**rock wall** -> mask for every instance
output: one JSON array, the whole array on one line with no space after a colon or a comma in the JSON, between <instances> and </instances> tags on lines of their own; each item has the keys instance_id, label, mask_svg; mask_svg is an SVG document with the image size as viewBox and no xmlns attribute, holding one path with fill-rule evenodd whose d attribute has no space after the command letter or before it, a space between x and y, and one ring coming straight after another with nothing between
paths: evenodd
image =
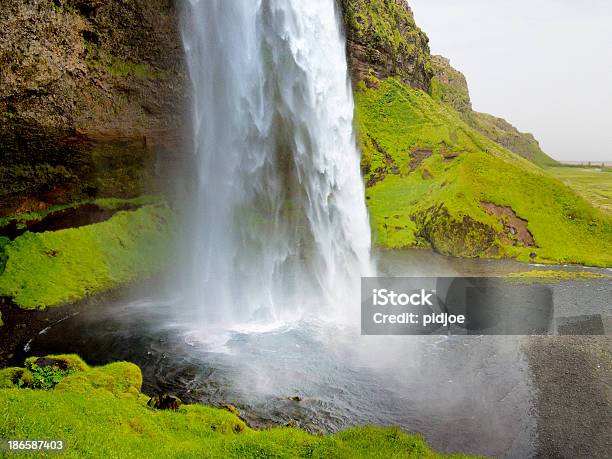
<instances>
[{"instance_id":1,"label":"rock wall","mask_svg":"<svg viewBox=\"0 0 612 459\"><path fill-rule=\"evenodd\" d=\"M28 211L23 199L36 199L55 203L89 195L136 194L141 191L129 183L137 178L128 173L121 184L124 165L136 170L151 157L152 148L163 145L172 150L178 141L186 95L186 80L174 0L3 0L0 4L0 190L0 212ZM102 170L119 172L104 183L95 183L95 171ZM103 153L99 145L109 145L110 151ZM117 151L134 153L117 157Z\"/></svg>"},{"instance_id":2,"label":"rock wall","mask_svg":"<svg viewBox=\"0 0 612 459\"><path fill-rule=\"evenodd\" d=\"M354 85L371 74L381 79L391 76L399 77L403 82L413 87L429 91L433 73L427 36L416 26L412 12L405 0L339 0L342 9L347 43L348 58Z\"/></svg>"},{"instance_id":3,"label":"rock wall","mask_svg":"<svg viewBox=\"0 0 612 459\"><path fill-rule=\"evenodd\" d=\"M488 114L477 112L472 109L467 80L463 74L451 66L449 59L442 56L433 55L432 60L432 67L434 75L431 84L431 93L432 97L454 108L470 126L497 143L522 157L540 165L549 165L557 163L542 151L538 142L532 134L521 132L505 120Z\"/></svg>"},{"instance_id":4,"label":"rock wall","mask_svg":"<svg viewBox=\"0 0 612 459\"><path fill-rule=\"evenodd\" d=\"M470 112L472 108L467 81L464 75L451 66L449 59L438 55L432 55L432 67L434 75L432 82L431 89L432 97L451 106L460 113L463 114Z\"/></svg>"},{"instance_id":5,"label":"rock wall","mask_svg":"<svg viewBox=\"0 0 612 459\"><path fill-rule=\"evenodd\" d=\"M0 6L0 60L1 64L0 109L2 124L15 124L16 120L60 131L64 130L93 137L131 137L163 133L177 126L184 93L184 73L180 40L177 28L177 17L173 0L133 0L129 1L73 0L4 0Z\"/></svg>"}]
</instances>

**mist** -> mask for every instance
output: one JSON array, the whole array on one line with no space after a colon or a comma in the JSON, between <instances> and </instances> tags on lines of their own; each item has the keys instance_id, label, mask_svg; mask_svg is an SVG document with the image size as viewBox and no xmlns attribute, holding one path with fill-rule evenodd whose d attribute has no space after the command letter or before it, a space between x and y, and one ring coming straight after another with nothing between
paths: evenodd
<instances>
[{"instance_id":1,"label":"mist","mask_svg":"<svg viewBox=\"0 0 612 459\"><path fill-rule=\"evenodd\" d=\"M612 87L610 83L612 66L612 34L609 29L612 18L612 3L604 0L581 2L542 0L516 0L512 2L499 0L409 0L417 23L429 36L432 53L441 54L450 59L452 65L467 77L474 109L502 117L524 132L534 133L545 153L561 161L612 161Z\"/></svg>"}]
</instances>

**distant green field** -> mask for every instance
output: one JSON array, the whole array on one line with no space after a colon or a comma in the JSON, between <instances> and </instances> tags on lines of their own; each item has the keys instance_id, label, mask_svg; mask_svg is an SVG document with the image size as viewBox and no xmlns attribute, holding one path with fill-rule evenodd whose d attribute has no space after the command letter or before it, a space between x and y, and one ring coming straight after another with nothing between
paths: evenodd
<instances>
[{"instance_id":1,"label":"distant green field","mask_svg":"<svg viewBox=\"0 0 612 459\"><path fill-rule=\"evenodd\" d=\"M551 167L546 169L549 173L572 188L595 206L598 207L607 213L612 215L612 169L608 168L604 169L599 168L573 167L562 167Z\"/></svg>"}]
</instances>

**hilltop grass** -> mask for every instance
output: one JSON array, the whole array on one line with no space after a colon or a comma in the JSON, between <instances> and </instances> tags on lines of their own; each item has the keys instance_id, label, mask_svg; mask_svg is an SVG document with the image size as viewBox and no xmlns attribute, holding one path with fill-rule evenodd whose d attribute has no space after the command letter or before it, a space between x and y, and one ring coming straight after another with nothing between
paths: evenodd
<instances>
[{"instance_id":1,"label":"hilltop grass","mask_svg":"<svg viewBox=\"0 0 612 459\"><path fill-rule=\"evenodd\" d=\"M561 166L563 167L553 167L546 169L549 174L562 181L573 189L593 205L601 209L609 215L612 215L612 169L606 168L594 168L572 167Z\"/></svg>"},{"instance_id":2,"label":"hilltop grass","mask_svg":"<svg viewBox=\"0 0 612 459\"><path fill-rule=\"evenodd\" d=\"M551 263L575 263L598 266L612 266L612 219L588 203L571 189L530 162L505 149L468 126L452 108L434 100L425 92L408 87L395 79L377 80L373 78L369 85L360 84L356 97L357 120L362 152L362 168L368 185L366 193L376 244L388 248L431 246L442 254L469 257L511 257L523 261L537 261ZM486 212L481 203L510 207L518 217L527 221L527 227L535 242L535 246L527 246L510 233L500 217ZM432 152L411 171L411 153L416 149L428 149Z\"/></svg>"},{"instance_id":3,"label":"hilltop grass","mask_svg":"<svg viewBox=\"0 0 612 459\"><path fill-rule=\"evenodd\" d=\"M520 156L540 166L558 165L559 163L542 151L537 141L532 134L520 132L504 119L489 114L477 112L472 109L468 85L464 75L450 65L449 61L442 56L432 56L432 66L434 75L431 81L430 95L436 102L440 102L455 110L468 125L489 139Z\"/></svg>"},{"instance_id":4,"label":"hilltop grass","mask_svg":"<svg viewBox=\"0 0 612 459\"><path fill-rule=\"evenodd\" d=\"M32 379L29 370L36 363L36 358L28 359L25 369L9 368L0 371L0 438L62 438L67 446L64 457L157 458L189 457L230 458L248 457L309 458L435 458L444 457L430 450L420 435L409 435L395 428L363 427L354 428L332 435L313 435L292 427L282 427L259 431L249 428L236 414L226 410L198 405L184 405L175 411L158 411L147 407L148 398L141 393L142 376L138 367L128 362L117 362L101 367L89 367L75 355L46 357L58 361L67 361L71 364L66 371L60 371L59 366L47 367L46 373L53 374L55 383L44 390L30 389ZM40 453L19 453L26 458Z\"/></svg>"},{"instance_id":5,"label":"hilltop grass","mask_svg":"<svg viewBox=\"0 0 612 459\"><path fill-rule=\"evenodd\" d=\"M166 205L147 205L135 211L121 211L105 222L81 227L42 233L25 233L3 247L5 262L4 272L0 275L0 296L10 297L15 304L24 309L41 309L77 301L93 294L100 293L138 279L150 277L160 272L171 255L171 248L174 214Z\"/></svg>"},{"instance_id":6,"label":"hilltop grass","mask_svg":"<svg viewBox=\"0 0 612 459\"><path fill-rule=\"evenodd\" d=\"M465 121L471 126L487 137L504 146L513 145L515 147L509 147L522 156L541 167L546 167L560 164L544 152L531 134L521 133L503 120L492 115L471 110L464 115Z\"/></svg>"}]
</instances>

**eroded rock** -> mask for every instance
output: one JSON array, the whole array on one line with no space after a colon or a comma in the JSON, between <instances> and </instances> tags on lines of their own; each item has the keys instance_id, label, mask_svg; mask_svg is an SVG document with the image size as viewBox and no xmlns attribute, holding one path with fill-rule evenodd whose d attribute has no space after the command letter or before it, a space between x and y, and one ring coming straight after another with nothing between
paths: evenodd
<instances>
[{"instance_id":1,"label":"eroded rock","mask_svg":"<svg viewBox=\"0 0 612 459\"><path fill-rule=\"evenodd\" d=\"M151 408L162 410L178 410L183 403L178 397L164 393L157 396L152 397L147 404Z\"/></svg>"}]
</instances>

